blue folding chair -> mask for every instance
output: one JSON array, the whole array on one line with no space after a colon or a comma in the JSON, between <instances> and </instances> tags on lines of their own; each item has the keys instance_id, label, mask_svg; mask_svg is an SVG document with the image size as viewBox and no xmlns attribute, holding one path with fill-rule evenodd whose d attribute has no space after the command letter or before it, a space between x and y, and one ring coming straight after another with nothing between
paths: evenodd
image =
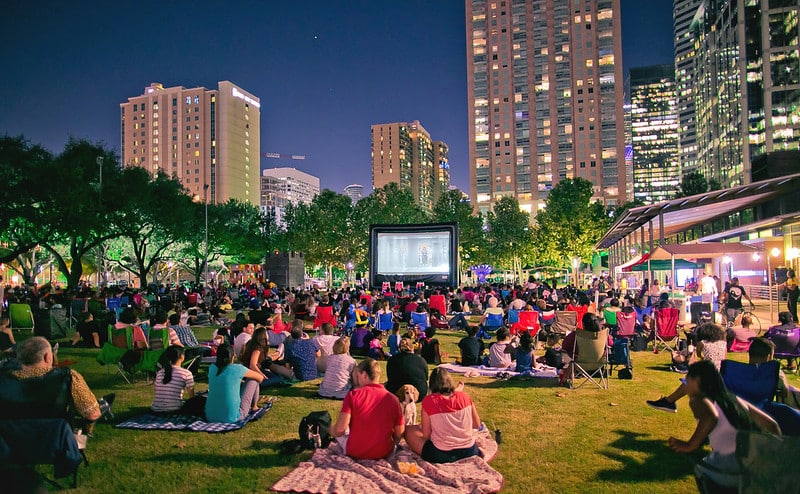
<instances>
[{"instance_id":1,"label":"blue folding chair","mask_svg":"<svg viewBox=\"0 0 800 494\"><path fill-rule=\"evenodd\" d=\"M488 314L486 320L484 324L480 329L476 337L486 339L491 339L493 333L500 328L504 326L503 315L501 314Z\"/></svg>"},{"instance_id":2,"label":"blue folding chair","mask_svg":"<svg viewBox=\"0 0 800 494\"><path fill-rule=\"evenodd\" d=\"M386 313L384 314L379 314L376 323L376 329L383 331L392 331L394 323L393 320L393 313Z\"/></svg>"}]
</instances>

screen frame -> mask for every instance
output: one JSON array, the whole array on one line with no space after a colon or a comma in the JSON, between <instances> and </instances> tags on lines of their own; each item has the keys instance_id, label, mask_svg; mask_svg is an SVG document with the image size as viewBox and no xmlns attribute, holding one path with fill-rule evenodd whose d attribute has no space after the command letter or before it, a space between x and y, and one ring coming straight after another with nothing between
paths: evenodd
<instances>
[{"instance_id":1,"label":"screen frame","mask_svg":"<svg viewBox=\"0 0 800 494\"><path fill-rule=\"evenodd\" d=\"M380 224L370 225L369 257L369 280L370 286L380 288L384 282L402 282L406 285L422 282L428 285L446 286L455 287L459 282L459 273L458 228L457 223L432 223L428 224L418 224L390 225ZM449 233L450 264L448 273L419 273L397 274L377 274L378 234L394 234L437 233Z\"/></svg>"}]
</instances>

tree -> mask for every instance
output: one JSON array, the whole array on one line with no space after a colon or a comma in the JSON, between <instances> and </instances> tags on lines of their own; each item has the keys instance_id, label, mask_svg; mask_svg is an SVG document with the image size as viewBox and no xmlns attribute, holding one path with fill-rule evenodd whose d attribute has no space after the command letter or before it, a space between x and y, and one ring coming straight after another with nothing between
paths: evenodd
<instances>
[{"instance_id":1,"label":"tree","mask_svg":"<svg viewBox=\"0 0 800 494\"><path fill-rule=\"evenodd\" d=\"M707 192L709 184L703 174L698 171L694 171L683 175L677 196L675 197L686 197Z\"/></svg>"},{"instance_id":2,"label":"tree","mask_svg":"<svg viewBox=\"0 0 800 494\"><path fill-rule=\"evenodd\" d=\"M593 190L593 183L581 178L561 180L550 192L546 201L546 208L536 216L536 226L534 232L534 244L537 257L543 263L563 267L571 266L571 259L577 257L589 260L594 246L609 226L610 219L601 203L591 201Z\"/></svg>"},{"instance_id":3,"label":"tree","mask_svg":"<svg viewBox=\"0 0 800 494\"><path fill-rule=\"evenodd\" d=\"M107 240L118 235L109 219L120 206L118 199L109 193L104 193L99 178L102 169L103 187L118 174L117 157L113 151L104 148L102 144L94 144L84 140L70 139L61 153L52 160L45 160L33 167L31 179L36 186L36 212L30 221L35 225L40 245L52 253L61 272L66 276L69 290L75 290L83 274L83 258Z\"/></svg>"},{"instance_id":4,"label":"tree","mask_svg":"<svg viewBox=\"0 0 800 494\"><path fill-rule=\"evenodd\" d=\"M170 247L184 237L191 206L191 198L187 196L181 184L177 181L160 172L152 178L144 167L128 167L115 176L106 187L106 192L114 196L119 206L111 215L110 220L116 233L127 241L125 247L109 257L121 267L138 277L142 286L147 286L148 276L152 269L165 259L165 255Z\"/></svg>"},{"instance_id":5,"label":"tree","mask_svg":"<svg viewBox=\"0 0 800 494\"><path fill-rule=\"evenodd\" d=\"M35 171L51 161L53 156L40 146L31 144L22 137L11 137L0 135L0 205L0 263L10 263L36 246L41 235L40 229L34 222L38 216L37 203L44 193L44 183L35 180Z\"/></svg>"},{"instance_id":6,"label":"tree","mask_svg":"<svg viewBox=\"0 0 800 494\"><path fill-rule=\"evenodd\" d=\"M502 196L494 205L492 209L487 215L487 221L488 231L486 235L491 254L499 263L508 265L521 279L522 260L531 245L530 217L528 213L521 210L517 199L511 196Z\"/></svg>"},{"instance_id":7,"label":"tree","mask_svg":"<svg viewBox=\"0 0 800 494\"><path fill-rule=\"evenodd\" d=\"M348 196L326 189L313 198L310 204L301 203L288 205L285 212L286 230L286 245L292 250L303 252L308 265L320 264L325 266L329 284L332 283L332 270L334 265L342 266L350 260L354 232L351 224L352 202Z\"/></svg>"},{"instance_id":8,"label":"tree","mask_svg":"<svg viewBox=\"0 0 800 494\"><path fill-rule=\"evenodd\" d=\"M449 190L440 196L433 209L433 221L443 223L454 222L458 224L459 236L459 252L462 262L469 265L480 261L485 250L485 239L483 227L483 217L473 214L473 209L469 203L464 201L460 190Z\"/></svg>"},{"instance_id":9,"label":"tree","mask_svg":"<svg viewBox=\"0 0 800 494\"><path fill-rule=\"evenodd\" d=\"M368 261L367 257L370 225L383 224L404 224L427 223L429 219L425 212L416 203L410 190L399 186L395 183L390 183L380 188L374 189L372 193L358 201L352 211L352 222L354 235L349 239L352 259L357 268L363 270L368 269Z\"/></svg>"}]
</instances>

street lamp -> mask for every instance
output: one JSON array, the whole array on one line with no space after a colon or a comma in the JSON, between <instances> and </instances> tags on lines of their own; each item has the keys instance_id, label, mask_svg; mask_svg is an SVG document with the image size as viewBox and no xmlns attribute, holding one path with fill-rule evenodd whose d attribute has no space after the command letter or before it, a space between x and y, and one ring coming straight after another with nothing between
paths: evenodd
<instances>
[{"instance_id":1,"label":"street lamp","mask_svg":"<svg viewBox=\"0 0 800 494\"><path fill-rule=\"evenodd\" d=\"M781 253L779 248L775 247L770 250L769 254L766 255L767 265L768 290L769 296L770 321L773 321L773 301L772 297L773 289L773 279L771 265L771 258L773 257L777 258Z\"/></svg>"},{"instance_id":2,"label":"street lamp","mask_svg":"<svg viewBox=\"0 0 800 494\"><path fill-rule=\"evenodd\" d=\"M580 266L580 258L576 257L575 256L572 260L573 274L575 286L577 289L579 284L578 281L578 270Z\"/></svg>"}]
</instances>

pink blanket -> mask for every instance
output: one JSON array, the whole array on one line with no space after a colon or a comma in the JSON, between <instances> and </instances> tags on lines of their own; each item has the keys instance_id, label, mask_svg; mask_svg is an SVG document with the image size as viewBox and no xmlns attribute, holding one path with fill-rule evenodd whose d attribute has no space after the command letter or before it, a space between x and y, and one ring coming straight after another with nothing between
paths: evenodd
<instances>
[{"instance_id":1,"label":"pink blanket","mask_svg":"<svg viewBox=\"0 0 800 494\"><path fill-rule=\"evenodd\" d=\"M405 443L401 443L401 448L386 460L355 460L343 454L341 449L335 441L328 449L318 449L308 461L304 462L272 486L272 490L280 492L295 492L351 494L368 492L395 493L428 493L432 494L465 493L481 494L498 492L503 487L503 476L491 467L482 457L473 457L446 464L430 464L408 449ZM497 454L497 444L486 434L479 434L478 444L485 457L490 460ZM397 462L414 462L420 468L416 475L400 473Z\"/></svg>"}]
</instances>

